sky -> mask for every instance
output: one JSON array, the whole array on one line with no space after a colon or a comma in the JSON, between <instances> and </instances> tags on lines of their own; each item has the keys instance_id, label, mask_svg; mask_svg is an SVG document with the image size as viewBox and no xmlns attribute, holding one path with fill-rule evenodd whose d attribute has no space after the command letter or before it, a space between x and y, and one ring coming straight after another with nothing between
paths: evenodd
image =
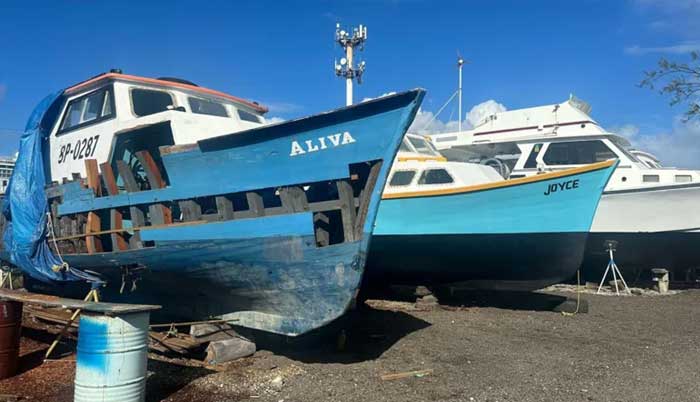
<instances>
[{"instance_id":1,"label":"sky","mask_svg":"<svg viewBox=\"0 0 700 402\"><path fill-rule=\"evenodd\" d=\"M151 77L171 76L184 78L204 86L263 103L269 107L268 117L279 119L299 117L343 106L346 84L333 73L334 59L343 56L340 47L333 41L336 21L348 28L362 23L368 27L368 42L359 56L367 65L363 84L354 86L356 101L419 86L429 90L418 118L428 122L457 88L456 56L460 54L469 62L464 68L464 117L466 125L488 112L564 102L572 93L593 105L593 117L605 127L629 137L635 145L658 155L667 165L700 168L700 121L682 122L683 105L669 106L669 99L652 90L638 86L646 70L652 70L660 57L689 62L689 52L700 48L700 0L459 1L399 0L313 1L201 1L197 2L143 1L100 2L4 0L0 5L0 155L16 151L18 138L32 109L45 95L116 67L127 73ZM429 126L436 132L457 126L457 103L452 101Z\"/></svg>"}]
</instances>

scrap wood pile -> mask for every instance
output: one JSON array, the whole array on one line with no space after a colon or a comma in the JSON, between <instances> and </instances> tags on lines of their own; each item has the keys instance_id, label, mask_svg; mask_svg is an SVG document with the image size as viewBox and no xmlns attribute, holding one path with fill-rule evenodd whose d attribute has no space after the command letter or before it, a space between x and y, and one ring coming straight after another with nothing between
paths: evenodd
<instances>
[{"instance_id":1,"label":"scrap wood pile","mask_svg":"<svg viewBox=\"0 0 700 402\"><path fill-rule=\"evenodd\" d=\"M157 326L149 331L149 350L166 355L177 355L190 358L201 358L209 340L196 338L186 333L179 332L176 325L169 324L165 326ZM78 321L70 322L71 314L70 310L27 305L24 312L31 320L23 320L25 326L47 332L54 335L61 333L63 327L69 324L66 337L77 340Z\"/></svg>"}]
</instances>

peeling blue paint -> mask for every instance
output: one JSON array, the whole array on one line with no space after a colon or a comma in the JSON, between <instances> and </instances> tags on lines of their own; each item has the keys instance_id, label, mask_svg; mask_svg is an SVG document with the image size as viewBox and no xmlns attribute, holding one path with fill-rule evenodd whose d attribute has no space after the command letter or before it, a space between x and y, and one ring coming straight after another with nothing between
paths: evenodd
<instances>
[{"instance_id":1,"label":"peeling blue paint","mask_svg":"<svg viewBox=\"0 0 700 402\"><path fill-rule=\"evenodd\" d=\"M80 319L76 363L80 366L95 370L101 373L106 373L108 369L108 365L107 354L109 350L109 332L107 323L89 315L83 315Z\"/></svg>"}]
</instances>

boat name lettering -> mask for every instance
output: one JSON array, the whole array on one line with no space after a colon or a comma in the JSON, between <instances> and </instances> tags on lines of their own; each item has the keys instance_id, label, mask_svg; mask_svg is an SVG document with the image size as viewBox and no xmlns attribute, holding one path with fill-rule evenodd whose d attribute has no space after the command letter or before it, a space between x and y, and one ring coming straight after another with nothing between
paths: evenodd
<instances>
[{"instance_id":1,"label":"boat name lettering","mask_svg":"<svg viewBox=\"0 0 700 402\"><path fill-rule=\"evenodd\" d=\"M67 160L69 155L71 155L73 160L88 158L94 155L100 135L95 135L89 137L76 140L75 144L68 143L61 146L57 162L58 164L62 164Z\"/></svg>"},{"instance_id":2,"label":"boat name lettering","mask_svg":"<svg viewBox=\"0 0 700 402\"><path fill-rule=\"evenodd\" d=\"M544 193L545 196L549 195L558 191L562 191L574 189L579 188L579 179L573 179L575 180L570 180L558 183L555 183L548 185L547 189Z\"/></svg>"},{"instance_id":3,"label":"boat name lettering","mask_svg":"<svg viewBox=\"0 0 700 402\"><path fill-rule=\"evenodd\" d=\"M330 147L336 147L357 142L348 131L342 133L338 133L315 139L307 140L301 142L294 140L291 144L291 149L290 156L294 157L302 154L316 152L320 150L324 150Z\"/></svg>"}]
</instances>

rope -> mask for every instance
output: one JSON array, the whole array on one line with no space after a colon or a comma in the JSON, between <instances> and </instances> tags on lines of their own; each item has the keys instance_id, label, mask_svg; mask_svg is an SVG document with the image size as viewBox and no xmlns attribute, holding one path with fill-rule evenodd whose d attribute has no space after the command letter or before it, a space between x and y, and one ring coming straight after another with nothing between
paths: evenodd
<instances>
[{"instance_id":1,"label":"rope","mask_svg":"<svg viewBox=\"0 0 700 402\"><path fill-rule=\"evenodd\" d=\"M421 129L422 130L426 129L437 117L444 109L454 98L454 97L458 94L459 90L456 90L452 95L438 111Z\"/></svg>"},{"instance_id":2,"label":"rope","mask_svg":"<svg viewBox=\"0 0 700 402\"><path fill-rule=\"evenodd\" d=\"M580 275L580 270L581 269L577 270L577 293L576 291L577 297L577 302L575 311L573 313L569 313L564 311L562 311L562 315L567 316L574 316L579 313L580 303L581 286Z\"/></svg>"}]
</instances>

